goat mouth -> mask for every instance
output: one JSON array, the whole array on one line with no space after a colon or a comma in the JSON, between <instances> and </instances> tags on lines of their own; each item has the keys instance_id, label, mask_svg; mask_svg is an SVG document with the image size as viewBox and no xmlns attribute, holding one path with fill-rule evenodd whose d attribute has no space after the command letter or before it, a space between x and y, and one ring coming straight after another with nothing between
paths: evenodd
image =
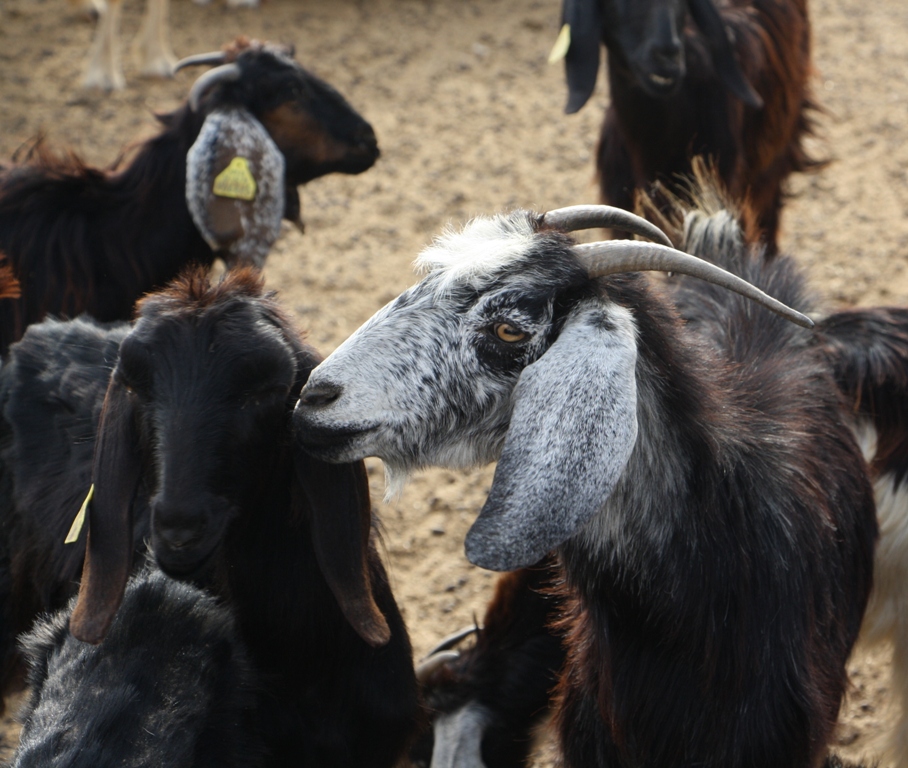
<instances>
[{"instance_id":1,"label":"goat mouth","mask_svg":"<svg viewBox=\"0 0 908 768\"><path fill-rule=\"evenodd\" d=\"M366 438L377 430L376 426L358 427L326 427L306 424L296 430L296 440L299 447L307 453L321 460L342 462L364 458L358 454L352 458L357 446Z\"/></svg>"},{"instance_id":2,"label":"goat mouth","mask_svg":"<svg viewBox=\"0 0 908 768\"><path fill-rule=\"evenodd\" d=\"M194 580L203 574L212 560L218 548L216 544L201 555L197 552L190 553L163 551L158 547L154 548L155 560L158 566L167 576L181 581Z\"/></svg>"}]
</instances>

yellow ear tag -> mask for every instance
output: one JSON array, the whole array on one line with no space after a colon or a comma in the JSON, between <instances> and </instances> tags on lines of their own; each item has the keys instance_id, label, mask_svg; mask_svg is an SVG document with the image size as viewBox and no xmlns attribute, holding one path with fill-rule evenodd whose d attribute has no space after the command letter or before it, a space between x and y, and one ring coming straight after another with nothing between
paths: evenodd
<instances>
[{"instance_id":1,"label":"yellow ear tag","mask_svg":"<svg viewBox=\"0 0 908 768\"><path fill-rule=\"evenodd\" d=\"M94 484L92 484L84 501L72 524L64 542L66 544L71 544L77 542L85 522L88 505L93 496L94 490Z\"/></svg>"},{"instance_id":2,"label":"yellow ear tag","mask_svg":"<svg viewBox=\"0 0 908 768\"><path fill-rule=\"evenodd\" d=\"M240 157L234 157L229 164L214 180L213 191L214 195L222 197L251 201L255 199L257 191L257 185L246 158Z\"/></svg>"},{"instance_id":3,"label":"yellow ear tag","mask_svg":"<svg viewBox=\"0 0 908 768\"><path fill-rule=\"evenodd\" d=\"M561 29L550 53L548 59L548 64L554 64L565 58L569 50L571 42L571 34L570 25L565 22Z\"/></svg>"}]
</instances>

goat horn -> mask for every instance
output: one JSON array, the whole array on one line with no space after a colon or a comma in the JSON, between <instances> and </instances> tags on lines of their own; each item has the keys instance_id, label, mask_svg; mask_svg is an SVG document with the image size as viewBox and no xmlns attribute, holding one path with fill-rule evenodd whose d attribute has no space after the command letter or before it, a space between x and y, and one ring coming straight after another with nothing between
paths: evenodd
<instances>
[{"instance_id":1,"label":"goat horn","mask_svg":"<svg viewBox=\"0 0 908 768\"><path fill-rule=\"evenodd\" d=\"M241 68L235 63L228 63L214 68L201 75L195 82L190 91L188 99L191 110L197 112L203 95L218 82L230 82L238 80L241 75Z\"/></svg>"},{"instance_id":2,"label":"goat horn","mask_svg":"<svg viewBox=\"0 0 908 768\"><path fill-rule=\"evenodd\" d=\"M175 72L187 67L196 66L211 66L223 64L227 62L227 54L222 50L193 55L182 59L173 67Z\"/></svg>"},{"instance_id":3,"label":"goat horn","mask_svg":"<svg viewBox=\"0 0 908 768\"><path fill-rule=\"evenodd\" d=\"M440 652L449 650L459 643L460 641L473 634L477 634L482 628L474 624L463 628L443 638L425 657L426 659Z\"/></svg>"},{"instance_id":4,"label":"goat horn","mask_svg":"<svg viewBox=\"0 0 908 768\"><path fill-rule=\"evenodd\" d=\"M672 248L672 243L664 232L646 219L622 209L603 205L579 205L552 210L541 215L538 220L539 224L567 232L595 228L612 228L638 235Z\"/></svg>"},{"instance_id":5,"label":"goat horn","mask_svg":"<svg viewBox=\"0 0 908 768\"><path fill-rule=\"evenodd\" d=\"M657 244L634 241L606 241L575 246L575 251L586 264L591 277L599 277L626 272L647 271L675 272L699 278L737 293L760 304L791 321L806 328L811 328L815 325L811 319L766 294L762 290L733 274L707 261L683 252Z\"/></svg>"},{"instance_id":6,"label":"goat horn","mask_svg":"<svg viewBox=\"0 0 908 768\"><path fill-rule=\"evenodd\" d=\"M455 660L460 657L460 652L448 650L430 655L417 665L415 672L416 679L420 684L424 684L432 673L449 661Z\"/></svg>"}]
</instances>

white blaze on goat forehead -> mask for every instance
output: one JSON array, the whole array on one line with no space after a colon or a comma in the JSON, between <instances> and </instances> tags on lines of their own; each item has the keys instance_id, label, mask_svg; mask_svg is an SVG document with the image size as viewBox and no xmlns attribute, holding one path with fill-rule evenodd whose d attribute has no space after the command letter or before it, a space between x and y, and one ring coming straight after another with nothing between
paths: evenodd
<instances>
[{"instance_id":1,"label":"white blaze on goat forehead","mask_svg":"<svg viewBox=\"0 0 908 768\"><path fill-rule=\"evenodd\" d=\"M529 214L524 211L517 211L510 214L476 218L470 221L460 230L448 229L420 254L415 261L416 269L422 273L441 272L440 288L445 289L457 283L480 283L485 279L498 273L509 264L524 256L533 243L536 233Z\"/></svg>"}]
</instances>

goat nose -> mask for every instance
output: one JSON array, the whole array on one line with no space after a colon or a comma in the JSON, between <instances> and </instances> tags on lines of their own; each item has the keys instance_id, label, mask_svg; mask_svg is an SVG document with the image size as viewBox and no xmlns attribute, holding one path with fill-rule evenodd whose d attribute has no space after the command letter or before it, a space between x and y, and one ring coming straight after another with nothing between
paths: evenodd
<instances>
[{"instance_id":1,"label":"goat nose","mask_svg":"<svg viewBox=\"0 0 908 768\"><path fill-rule=\"evenodd\" d=\"M308 385L303 389L300 399L301 404L308 407L321 407L329 405L337 400L342 393L342 388L338 385L328 382L323 382Z\"/></svg>"},{"instance_id":2,"label":"goat nose","mask_svg":"<svg viewBox=\"0 0 908 768\"><path fill-rule=\"evenodd\" d=\"M170 549L175 550L183 549L191 546L197 543L201 538L201 531L197 528L191 528L175 526L173 527L167 527L159 526L159 535Z\"/></svg>"}]
</instances>

